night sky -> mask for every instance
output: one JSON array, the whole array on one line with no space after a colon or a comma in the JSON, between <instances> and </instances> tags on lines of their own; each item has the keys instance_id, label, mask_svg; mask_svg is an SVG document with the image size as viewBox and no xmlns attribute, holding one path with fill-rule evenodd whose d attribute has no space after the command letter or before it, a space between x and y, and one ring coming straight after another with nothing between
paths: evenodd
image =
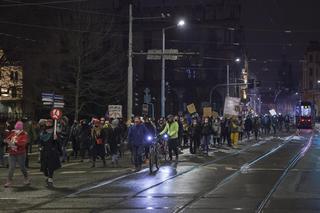
<instances>
[{"instance_id":1,"label":"night sky","mask_svg":"<svg viewBox=\"0 0 320 213\"><path fill-rule=\"evenodd\" d=\"M319 11L320 5L320 0L243 0L242 15L242 23L245 29L245 34L249 58L257 59L257 62L250 64L250 71L258 74L258 76L264 80L264 86L273 86L276 75L275 74L279 68L279 61L284 53L288 59L293 64L293 73L299 76L303 65L299 61L303 56L306 46L310 40L319 40L320 36L320 15ZM267 59L272 59L277 61L266 64L262 62ZM285 33L284 30L291 30L293 33Z\"/></svg>"}]
</instances>

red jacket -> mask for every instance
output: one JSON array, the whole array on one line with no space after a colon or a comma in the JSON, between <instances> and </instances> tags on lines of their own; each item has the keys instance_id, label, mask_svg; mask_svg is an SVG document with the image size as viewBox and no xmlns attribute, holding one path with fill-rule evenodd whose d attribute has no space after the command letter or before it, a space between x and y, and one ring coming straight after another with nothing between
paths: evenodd
<instances>
[{"instance_id":1,"label":"red jacket","mask_svg":"<svg viewBox=\"0 0 320 213\"><path fill-rule=\"evenodd\" d=\"M26 146L28 142L28 134L24 131L18 132L14 130L7 136L7 137L8 149L9 154L12 155L18 155L25 154L26 152ZM11 141L13 141L16 143L11 143Z\"/></svg>"}]
</instances>

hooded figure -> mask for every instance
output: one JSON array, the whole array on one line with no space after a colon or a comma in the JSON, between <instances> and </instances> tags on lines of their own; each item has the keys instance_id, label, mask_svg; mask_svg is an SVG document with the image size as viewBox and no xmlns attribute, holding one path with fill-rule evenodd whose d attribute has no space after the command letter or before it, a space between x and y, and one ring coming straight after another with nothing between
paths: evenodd
<instances>
[{"instance_id":1,"label":"hooded figure","mask_svg":"<svg viewBox=\"0 0 320 213\"><path fill-rule=\"evenodd\" d=\"M10 187L12 183L14 172L16 165L16 163L18 163L20 167L20 169L24 177L24 184L29 186L30 182L27 170L25 166L26 156L26 148L28 140L28 135L23 129L23 122L19 121L15 124L15 126L14 130L12 130L6 138L4 143L7 143L8 147L9 159L8 158L9 165L9 169L7 181L5 185L5 187Z\"/></svg>"}]
</instances>

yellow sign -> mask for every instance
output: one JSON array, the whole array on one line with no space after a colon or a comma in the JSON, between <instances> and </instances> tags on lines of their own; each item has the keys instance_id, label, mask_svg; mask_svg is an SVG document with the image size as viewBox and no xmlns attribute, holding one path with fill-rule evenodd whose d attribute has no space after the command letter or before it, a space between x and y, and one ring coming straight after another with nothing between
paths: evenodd
<instances>
[{"instance_id":1,"label":"yellow sign","mask_svg":"<svg viewBox=\"0 0 320 213\"><path fill-rule=\"evenodd\" d=\"M211 117L212 115L212 107L204 107L203 110L203 116L206 117Z\"/></svg>"},{"instance_id":2,"label":"yellow sign","mask_svg":"<svg viewBox=\"0 0 320 213\"><path fill-rule=\"evenodd\" d=\"M189 105L187 105L187 109L190 114L196 113L196 109L194 104L193 103Z\"/></svg>"}]
</instances>

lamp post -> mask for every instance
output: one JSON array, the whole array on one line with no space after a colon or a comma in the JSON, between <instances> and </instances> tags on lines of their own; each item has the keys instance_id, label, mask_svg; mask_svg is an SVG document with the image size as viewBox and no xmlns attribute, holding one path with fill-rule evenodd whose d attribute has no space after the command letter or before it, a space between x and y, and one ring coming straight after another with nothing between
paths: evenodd
<instances>
[{"instance_id":1,"label":"lamp post","mask_svg":"<svg viewBox=\"0 0 320 213\"><path fill-rule=\"evenodd\" d=\"M162 28L162 65L161 82L161 116L164 117L165 117L165 100L166 102L165 93L165 57L165 34L166 30L171 29L177 27L182 27L185 25L185 21L183 20L179 20L177 24L178 25L173 25L168 27Z\"/></svg>"},{"instance_id":2,"label":"lamp post","mask_svg":"<svg viewBox=\"0 0 320 213\"><path fill-rule=\"evenodd\" d=\"M230 86L230 66L228 62L226 69L227 69L227 97L231 96L230 95L230 89L229 84ZM241 61L241 59L239 58L235 58L234 61L236 63L240 63Z\"/></svg>"},{"instance_id":3,"label":"lamp post","mask_svg":"<svg viewBox=\"0 0 320 213\"><path fill-rule=\"evenodd\" d=\"M128 66L127 93L127 116L128 120L131 119L132 114L133 94L133 61L132 63L133 55L133 34L132 29L133 21L136 20L152 20L161 19L165 18L165 15L160 16L156 17L133 17L132 10L132 4L130 4L129 7L129 30L128 49Z\"/></svg>"}]
</instances>

